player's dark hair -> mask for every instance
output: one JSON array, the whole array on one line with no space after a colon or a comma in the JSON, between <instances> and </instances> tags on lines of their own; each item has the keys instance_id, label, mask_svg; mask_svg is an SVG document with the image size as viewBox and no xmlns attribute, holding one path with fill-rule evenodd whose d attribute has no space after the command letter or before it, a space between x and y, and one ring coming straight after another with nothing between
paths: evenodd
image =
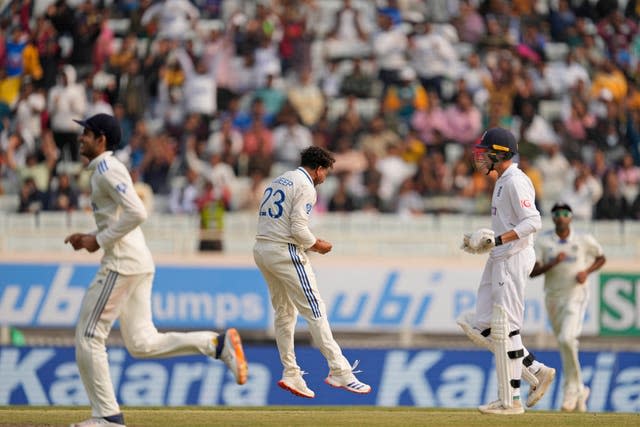
<instances>
[{"instance_id":1,"label":"player's dark hair","mask_svg":"<svg viewBox=\"0 0 640 427\"><path fill-rule=\"evenodd\" d=\"M315 146L311 146L301 152L301 166L308 167L312 169L316 169L318 167L322 167L329 168L333 166L335 159L331 153L323 148Z\"/></svg>"}]
</instances>

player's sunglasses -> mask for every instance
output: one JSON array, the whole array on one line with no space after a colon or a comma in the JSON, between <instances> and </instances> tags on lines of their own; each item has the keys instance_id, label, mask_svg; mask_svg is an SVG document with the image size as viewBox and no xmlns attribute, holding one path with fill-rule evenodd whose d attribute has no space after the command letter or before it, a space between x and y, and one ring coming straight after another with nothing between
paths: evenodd
<instances>
[{"instance_id":1,"label":"player's sunglasses","mask_svg":"<svg viewBox=\"0 0 640 427\"><path fill-rule=\"evenodd\" d=\"M572 212L568 210L562 209L552 212L554 213L552 214L554 218L565 217L570 217L572 216Z\"/></svg>"}]
</instances>

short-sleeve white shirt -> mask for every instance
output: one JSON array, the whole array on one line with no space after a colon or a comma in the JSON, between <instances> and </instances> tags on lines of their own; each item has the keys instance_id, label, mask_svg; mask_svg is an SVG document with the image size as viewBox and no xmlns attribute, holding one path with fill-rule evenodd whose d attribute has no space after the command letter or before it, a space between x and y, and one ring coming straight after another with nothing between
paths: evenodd
<instances>
[{"instance_id":1,"label":"short-sleeve white shirt","mask_svg":"<svg viewBox=\"0 0 640 427\"><path fill-rule=\"evenodd\" d=\"M578 283L576 279L577 273L586 269L593 262L594 258L603 255L603 250L601 246L592 235L571 230L567 239L561 239L554 230L547 230L539 235L535 243L536 263L546 264L556 257L560 252L564 252L566 256L565 260L553 267L545 273L545 291L547 295L564 295L570 293Z\"/></svg>"}]
</instances>

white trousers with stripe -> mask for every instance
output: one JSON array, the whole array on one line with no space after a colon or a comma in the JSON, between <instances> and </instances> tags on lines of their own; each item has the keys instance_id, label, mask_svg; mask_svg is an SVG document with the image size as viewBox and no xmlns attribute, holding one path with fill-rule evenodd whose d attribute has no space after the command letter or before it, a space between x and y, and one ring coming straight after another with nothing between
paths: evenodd
<instances>
[{"instance_id":1,"label":"white trousers with stripe","mask_svg":"<svg viewBox=\"0 0 640 427\"><path fill-rule=\"evenodd\" d=\"M157 358L181 355L202 354L214 357L218 333L206 331L183 333L159 333L152 322L151 303L151 291L154 274L123 275L101 267L83 298L80 315L76 329L76 359L81 377L92 408L92 415L96 417L112 416L120 413L111 380L105 343L114 322L119 318L121 332L125 345L133 357L140 358Z\"/></svg>"},{"instance_id":2,"label":"white trousers with stripe","mask_svg":"<svg viewBox=\"0 0 640 427\"><path fill-rule=\"evenodd\" d=\"M277 346L283 367L283 376L298 376L301 370L296 360L294 349L294 335L298 312L306 320L314 342L328 362L330 373L334 375L343 375L351 372L351 367L333 337L327 317L325 307L317 288L315 275L305 252L295 245L261 240L257 240L253 250L254 259L268 285L274 312L274 326Z\"/></svg>"}]
</instances>

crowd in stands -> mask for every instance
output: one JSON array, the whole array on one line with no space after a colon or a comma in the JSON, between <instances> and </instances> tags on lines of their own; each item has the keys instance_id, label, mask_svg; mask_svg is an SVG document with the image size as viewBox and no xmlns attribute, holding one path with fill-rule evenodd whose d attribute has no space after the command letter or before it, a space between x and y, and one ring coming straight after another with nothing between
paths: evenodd
<instances>
[{"instance_id":1,"label":"crowd in stands","mask_svg":"<svg viewBox=\"0 0 640 427\"><path fill-rule=\"evenodd\" d=\"M473 146L488 127L501 126L511 129L520 143L519 163L535 185L540 209L545 213L558 199L570 204L577 219L640 219L640 0L428 0L25 0L8 4L0 15L0 192L19 198L19 212L90 209L88 182L78 150L77 136L82 129L72 121L101 112L116 115L123 129L122 144L114 154L129 166L135 185L151 210L184 214L205 214L214 210L255 210L271 177L298 164L299 151L311 145L321 145L336 153L335 173L319 194L319 208L333 212L368 211L416 216L429 212L487 213L494 176L478 174L472 166ZM168 202L153 209L154 196Z\"/></svg>"}]
</instances>

